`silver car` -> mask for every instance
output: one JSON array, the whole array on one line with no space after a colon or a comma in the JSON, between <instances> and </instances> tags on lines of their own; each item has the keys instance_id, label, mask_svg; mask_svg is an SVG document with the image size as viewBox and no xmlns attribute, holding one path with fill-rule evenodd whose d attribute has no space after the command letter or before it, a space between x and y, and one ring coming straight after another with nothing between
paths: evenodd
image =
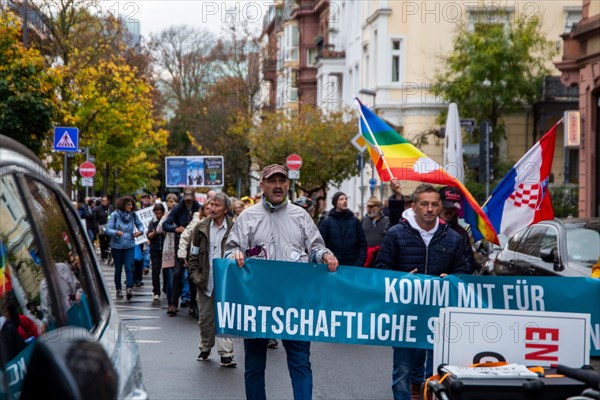
<instances>
[{"instance_id":1,"label":"silver car","mask_svg":"<svg viewBox=\"0 0 600 400\"><path fill-rule=\"evenodd\" d=\"M496 275L590 277L593 265L600 261L600 219L596 218L587 219L567 218L542 221L525 228L511 237L508 242L495 258L493 272Z\"/></svg>"},{"instance_id":2,"label":"silver car","mask_svg":"<svg viewBox=\"0 0 600 400\"><path fill-rule=\"evenodd\" d=\"M13 140L0 135L0 305L2 312L0 319L0 359L1 363L0 398L16 399L25 398L94 398L148 399L142 380L140 359L136 343L120 320L100 271L94 251L72 203L48 175L43 165L30 151ZM109 389L115 392L107 395Z\"/></svg>"}]
</instances>

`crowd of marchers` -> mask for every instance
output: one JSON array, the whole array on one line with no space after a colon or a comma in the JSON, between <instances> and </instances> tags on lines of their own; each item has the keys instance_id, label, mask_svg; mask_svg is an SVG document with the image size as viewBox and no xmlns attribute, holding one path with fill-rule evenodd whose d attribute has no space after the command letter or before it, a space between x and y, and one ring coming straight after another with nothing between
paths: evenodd
<instances>
[{"instance_id":1,"label":"crowd of marchers","mask_svg":"<svg viewBox=\"0 0 600 400\"><path fill-rule=\"evenodd\" d=\"M458 189L448 186L438 189L428 184L421 184L410 197L401 193L400 181L392 180L390 185L394 193L383 203L374 196L367 201L365 214L360 220L348 207L348 198L344 192L335 192L328 212L323 199L299 198L293 202L289 200L289 181L286 167L275 164L264 168L261 175L261 194L255 197L230 198L223 193L210 191L201 205L193 187L185 187L180 197L174 193L167 194L164 202L151 195L143 195L138 202L133 196L125 196L116 200L114 209L106 196L98 202L88 198L79 208L80 217L85 220L90 241L98 240L101 260L114 266L114 280L117 299L123 299L123 270L125 274L125 298L132 299L134 287L142 285L143 273L151 273L154 304L160 304L161 296L166 296L168 316L176 316L182 307L188 307L188 313L198 318L200 336L198 361L207 361L215 344L222 367L235 367L233 341L215 334L213 259L225 257L234 258L240 267L250 258L327 264L329 271L335 272L339 265L388 269L443 277L449 274L471 274L474 269L474 259L469 234L457 223L462 195ZM432 373L432 352L428 350L403 348L393 348L392 391L394 399L418 398L418 388ZM272 339L244 339L246 396L250 399L266 399L265 384L266 353L268 348L278 347L278 342ZM310 361L310 341L283 340L295 399L312 399L312 371ZM146 230L135 212L139 208L152 207L154 218ZM135 244L135 237L147 234L148 242L142 245ZM281 241L282 237L297 246L268 246Z\"/></svg>"}]
</instances>

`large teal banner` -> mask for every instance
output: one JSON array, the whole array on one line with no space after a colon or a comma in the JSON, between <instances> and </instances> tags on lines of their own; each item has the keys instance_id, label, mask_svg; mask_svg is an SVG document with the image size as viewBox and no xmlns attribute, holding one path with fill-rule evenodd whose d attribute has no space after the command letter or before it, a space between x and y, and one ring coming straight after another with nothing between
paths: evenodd
<instances>
[{"instance_id":1,"label":"large teal banner","mask_svg":"<svg viewBox=\"0 0 600 400\"><path fill-rule=\"evenodd\" d=\"M589 313L591 317L591 355L600 356L600 280L588 278L449 276L443 279L424 275L407 274L394 271L341 266L332 274L325 265L272 261L250 260L240 269L231 258L215 260L214 273L217 332L252 338L272 338L422 348L432 348L439 309L446 306L488 309ZM512 330L503 334L514 335Z\"/></svg>"}]
</instances>

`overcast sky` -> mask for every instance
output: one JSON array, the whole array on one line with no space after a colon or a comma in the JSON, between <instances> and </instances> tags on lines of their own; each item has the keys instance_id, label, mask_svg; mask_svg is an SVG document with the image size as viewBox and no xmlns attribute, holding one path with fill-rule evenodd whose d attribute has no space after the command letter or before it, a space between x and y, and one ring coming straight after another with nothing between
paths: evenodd
<instances>
[{"instance_id":1,"label":"overcast sky","mask_svg":"<svg viewBox=\"0 0 600 400\"><path fill-rule=\"evenodd\" d=\"M141 25L141 34L148 39L149 33L155 33L174 25L188 25L194 27L204 27L216 35L220 35L225 22L229 18L235 18L236 23L247 23L259 31L262 26L263 17L269 5L274 3L269 0L212 1L208 0L135 0L131 1L123 0L100 0L104 9L120 15L125 19L139 20Z\"/></svg>"}]
</instances>

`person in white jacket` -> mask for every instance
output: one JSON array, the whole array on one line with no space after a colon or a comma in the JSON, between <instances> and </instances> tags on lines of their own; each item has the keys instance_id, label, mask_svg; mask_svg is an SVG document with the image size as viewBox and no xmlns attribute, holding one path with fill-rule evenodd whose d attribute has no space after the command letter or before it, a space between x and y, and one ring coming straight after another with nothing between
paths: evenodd
<instances>
[{"instance_id":1,"label":"person in white jacket","mask_svg":"<svg viewBox=\"0 0 600 400\"><path fill-rule=\"evenodd\" d=\"M262 170L260 186L264 194L261 202L246 209L238 218L232 228L225 246L225 257L234 258L239 267L243 266L246 257L306 263L310 262L327 263L329 271L334 272L338 266L338 260L330 250L326 248L318 229L308 213L288 201L289 182L286 167L273 163ZM292 382L294 399L311 399L313 382L310 360L310 341L282 340L287 355L289 372ZM244 339L245 357L245 389L247 399L266 399L265 379L266 355L269 339Z\"/></svg>"}]
</instances>

